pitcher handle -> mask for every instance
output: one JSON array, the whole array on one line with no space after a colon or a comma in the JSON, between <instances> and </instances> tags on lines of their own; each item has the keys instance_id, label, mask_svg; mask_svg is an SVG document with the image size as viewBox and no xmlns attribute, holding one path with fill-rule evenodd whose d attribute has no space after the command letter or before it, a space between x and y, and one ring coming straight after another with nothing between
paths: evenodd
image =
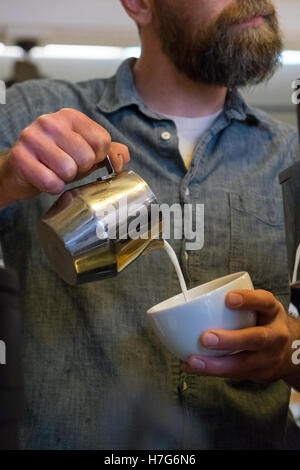
<instances>
[{"instance_id":1,"label":"pitcher handle","mask_svg":"<svg viewBox=\"0 0 300 470\"><path fill-rule=\"evenodd\" d=\"M112 177L116 175L116 173L110 158L108 154L104 162L106 168L108 172L107 175L104 175L99 178L98 177L98 181L104 181L111 178Z\"/></svg>"}]
</instances>

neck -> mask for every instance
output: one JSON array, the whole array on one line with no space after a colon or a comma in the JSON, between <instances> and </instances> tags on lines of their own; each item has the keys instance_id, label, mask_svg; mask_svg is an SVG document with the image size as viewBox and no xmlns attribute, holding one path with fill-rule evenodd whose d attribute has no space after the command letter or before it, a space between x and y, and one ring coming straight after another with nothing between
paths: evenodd
<instances>
[{"instance_id":1,"label":"neck","mask_svg":"<svg viewBox=\"0 0 300 470\"><path fill-rule=\"evenodd\" d=\"M164 114L186 117L196 117L207 116L215 113L222 109L225 102L227 90L225 87L216 86L203 83L197 83L191 80L177 70L170 60L161 50L159 44L155 44L153 37L149 47L143 46L141 56L136 62L134 68L134 77L135 85L139 94L147 106L154 111Z\"/></svg>"}]
</instances>

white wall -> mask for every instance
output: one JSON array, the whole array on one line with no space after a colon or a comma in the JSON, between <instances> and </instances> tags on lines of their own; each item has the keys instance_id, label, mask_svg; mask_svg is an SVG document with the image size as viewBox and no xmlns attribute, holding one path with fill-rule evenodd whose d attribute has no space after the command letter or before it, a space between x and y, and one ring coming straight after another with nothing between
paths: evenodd
<instances>
[{"instance_id":1,"label":"white wall","mask_svg":"<svg viewBox=\"0 0 300 470\"><path fill-rule=\"evenodd\" d=\"M119 0L52 0L48 1L38 0L0 0L0 37L12 42L15 37L29 34L39 36L43 42L68 42L115 45L134 45L138 43L138 37L135 25L127 16L122 7ZM278 9L282 27L286 38L286 48L300 48L300 35L299 31L300 13L300 0L273 0Z\"/></svg>"},{"instance_id":2,"label":"white wall","mask_svg":"<svg viewBox=\"0 0 300 470\"><path fill-rule=\"evenodd\" d=\"M41 0L0 0L0 37L5 38L7 43L11 43L15 37L26 36L38 36L43 44L48 42L118 45L136 45L139 41L136 26L123 9L119 0L51 0L46 2Z\"/></svg>"}]
</instances>

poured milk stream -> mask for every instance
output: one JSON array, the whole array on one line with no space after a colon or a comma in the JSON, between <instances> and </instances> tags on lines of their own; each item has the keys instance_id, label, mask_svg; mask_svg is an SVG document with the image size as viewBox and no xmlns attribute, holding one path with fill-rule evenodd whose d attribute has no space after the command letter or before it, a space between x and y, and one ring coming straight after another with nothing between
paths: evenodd
<instances>
[{"instance_id":1,"label":"poured milk stream","mask_svg":"<svg viewBox=\"0 0 300 470\"><path fill-rule=\"evenodd\" d=\"M187 294L187 289L185 281L175 252L171 246L168 242L164 240L164 245L163 247L167 253L170 259L173 264L176 271L181 288L185 301L188 301Z\"/></svg>"}]
</instances>

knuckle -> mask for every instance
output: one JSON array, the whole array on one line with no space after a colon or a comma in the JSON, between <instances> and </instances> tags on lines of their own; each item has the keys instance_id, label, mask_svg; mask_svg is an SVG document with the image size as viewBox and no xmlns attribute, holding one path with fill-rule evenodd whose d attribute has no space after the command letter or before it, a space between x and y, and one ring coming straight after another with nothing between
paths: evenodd
<instances>
[{"instance_id":1,"label":"knuckle","mask_svg":"<svg viewBox=\"0 0 300 470\"><path fill-rule=\"evenodd\" d=\"M66 108L61 108L58 112L57 110L57 115L64 116L62 117L69 116L76 113L77 111L71 108L68 108L64 107Z\"/></svg>"},{"instance_id":2,"label":"knuckle","mask_svg":"<svg viewBox=\"0 0 300 470\"><path fill-rule=\"evenodd\" d=\"M56 133L58 129L58 127L55 116L51 114L47 114L40 116L37 120L37 124L39 125L41 129L48 133L53 134L51 133Z\"/></svg>"},{"instance_id":3,"label":"knuckle","mask_svg":"<svg viewBox=\"0 0 300 470\"><path fill-rule=\"evenodd\" d=\"M22 131L19 137L19 142L20 142L29 146L34 145L36 142L36 136L34 131L31 126L29 126Z\"/></svg>"},{"instance_id":4,"label":"knuckle","mask_svg":"<svg viewBox=\"0 0 300 470\"><path fill-rule=\"evenodd\" d=\"M68 108L64 107L66 108L62 108L54 114L58 115L57 116L63 120L69 121L70 120L75 117L83 117L84 115L84 114L77 110L72 108Z\"/></svg>"}]
</instances>

